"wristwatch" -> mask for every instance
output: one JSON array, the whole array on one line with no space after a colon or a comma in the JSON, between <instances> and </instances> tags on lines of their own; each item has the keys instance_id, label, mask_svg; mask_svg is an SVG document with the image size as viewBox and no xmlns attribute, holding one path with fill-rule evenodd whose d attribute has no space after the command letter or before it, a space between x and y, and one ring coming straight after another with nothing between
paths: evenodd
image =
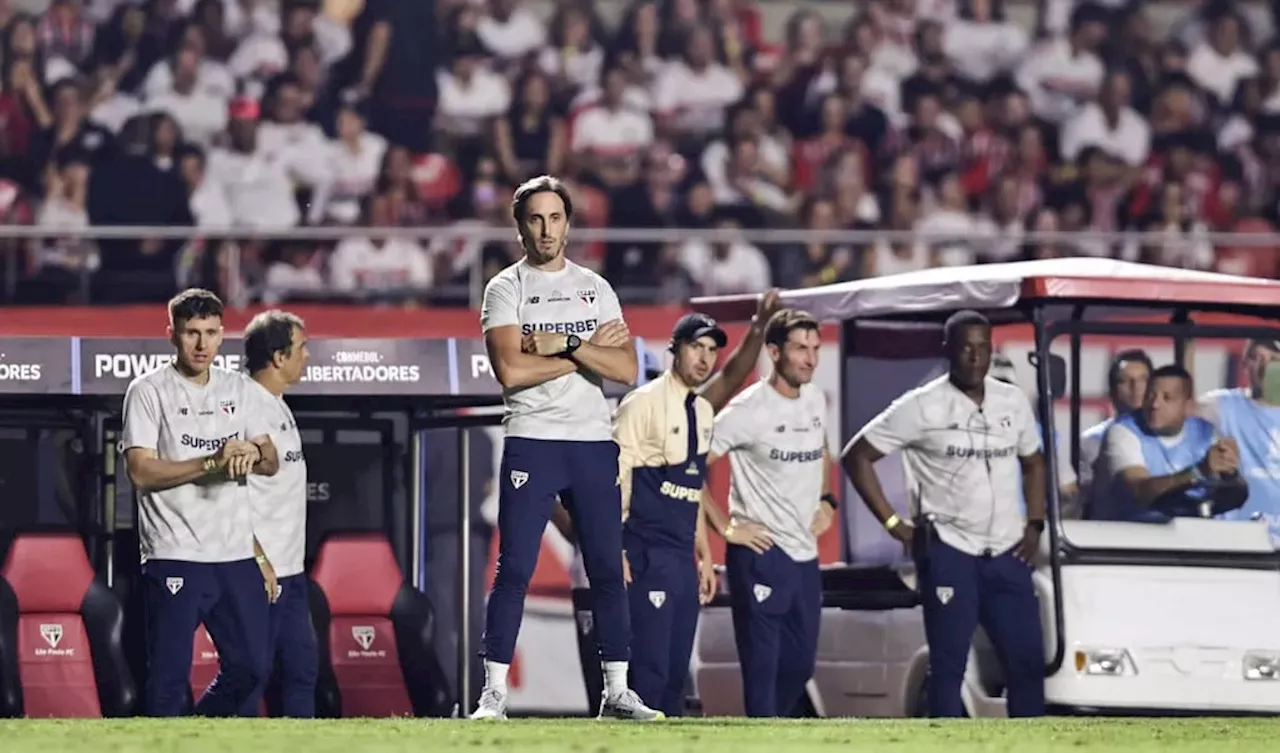
<instances>
[{"instance_id":1,"label":"wristwatch","mask_svg":"<svg viewBox=\"0 0 1280 753\"><path fill-rule=\"evenodd\" d=\"M565 350L562 352L566 355L571 354L577 350L581 346L582 342L581 338L575 334L569 334L566 338Z\"/></svg>"},{"instance_id":2,"label":"wristwatch","mask_svg":"<svg viewBox=\"0 0 1280 753\"><path fill-rule=\"evenodd\" d=\"M212 455L205 458L203 462L203 469L205 473L210 473L216 470L218 466L218 461L216 457Z\"/></svg>"},{"instance_id":3,"label":"wristwatch","mask_svg":"<svg viewBox=\"0 0 1280 753\"><path fill-rule=\"evenodd\" d=\"M1045 528L1045 521L1040 519L1033 519L1027 521L1027 526L1030 527L1035 528L1039 533L1043 533Z\"/></svg>"}]
</instances>

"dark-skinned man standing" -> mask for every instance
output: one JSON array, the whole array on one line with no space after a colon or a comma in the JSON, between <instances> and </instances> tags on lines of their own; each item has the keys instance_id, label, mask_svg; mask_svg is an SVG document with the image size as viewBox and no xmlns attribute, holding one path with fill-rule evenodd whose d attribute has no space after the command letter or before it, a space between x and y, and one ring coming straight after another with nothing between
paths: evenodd
<instances>
[{"instance_id":1,"label":"dark-skinned man standing","mask_svg":"<svg viewBox=\"0 0 1280 753\"><path fill-rule=\"evenodd\" d=\"M964 717L961 689L974 632L981 623L1001 658L1008 691L1008 717L1030 717L1044 714L1044 649L1038 603L1030 576L1045 523L1045 471L1037 425L1026 396L1017 387L991 378L992 334L990 322L977 312L963 311L952 316L944 326L944 351L950 367L947 374L903 395L869 423L848 443L841 461L861 499L891 535L902 543L916 563L930 658L929 712L932 717ZM901 451L905 468L912 520L900 518L885 496L874 466L885 455ZM1026 515L1020 510L1020 487L1026 501Z\"/></svg>"}]
</instances>

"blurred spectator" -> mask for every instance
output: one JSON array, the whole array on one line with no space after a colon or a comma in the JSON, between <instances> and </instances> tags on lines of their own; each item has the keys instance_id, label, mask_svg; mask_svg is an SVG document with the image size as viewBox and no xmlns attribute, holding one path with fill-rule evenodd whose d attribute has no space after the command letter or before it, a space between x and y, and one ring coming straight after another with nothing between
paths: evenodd
<instances>
[{"instance_id":1,"label":"blurred spectator","mask_svg":"<svg viewBox=\"0 0 1280 753\"><path fill-rule=\"evenodd\" d=\"M538 57L538 67L554 81L559 100L570 101L577 92L600 81L605 59L605 49L593 35L590 16L584 8L573 4L561 5L552 23L549 46L544 48Z\"/></svg>"},{"instance_id":2,"label":"blurred spectator","mask_svg":"<svg viewBox=\"0 0 1280 753\"><path fill-rule=\"evenodd\" d=\"M830 243L816 236L798 248L783 250L774 256L778 263L774 276L777 285L790 288L813 286L845 281L857 278L856 251L847 245ZM818 231L829 231L837 229L836 208L830 200L817 199L809 202L803 217L807 229Z\"/></svg>"},{"instance_id":3,"label":"blurred spectator","mask_svg":"<svg viewBox=\"0 0 1280 753\"><path fill-rule=\"evenodd\" d=\"M211 149L209 153L207 178L221 188L227 200L234 226L251 229L280 229L297 225L302 217L293 190L293 176L299 172L300 163L309 155L295 151L285 144L271 150L259 140L260 110L258 103L242 97L231 104L228 146Z\"/></svg>"},{"instance_id":4,"label":"blurred spectator","mask_svg":"<svg viewBox=\"0 0 1280 753\"><path fill-rule=\"evenodd\" d=\"M965 0L959 3L958 18L947 23L943 36L943 51L962 79L974 84L986 84L997 76L1011 73L1026 52L1028 41L1025 31L1006 19L1003 0Z\"/></svg>"},{"instance_id":5,"label":"blurred spectator","mask_svg":"<svg viewBox=\"0 0 1280 753\"><path fill-rule=\"evenodd\" d=\"M321 257L317 249L304 242L287 242L282 244L281 258L269 264L266 273L264 287L264 302L270 305L286 301L292 298L310 295L321 296L327 289L319 265Z\"/></svg>"},{"instance_id":6,"label":"blurred spectator","mask_svg":"<svg viewBox=\"0 0 1280 753\"><path fill-rule=\"evenodd\" d=\"M142 93L147 98L173 93L178 72L179 60L184 58L184 53L195 58L194 88L213 97L226 101L236 94L237 86L233 74L227 66L207 54L207 47L202 29L195 25L187 25L182 28L178 44L169 57L154 64L147 74L142 86ZM183 65L190 65L189 61Z\"/></svg>"},{"instance_id":7,"label":"blurred spectator","mask_svg":"<svg viewBox=\"0 0 1280 753\"><path fill-rule=\"evenodd\" d=\"M126 122L121 130L117 150L89 174L87 209L92 225L161 226L192 226L194 222L184 183L177 173L160 169L151 155L152 121L149 116L138 116ZM101 268L92 281L92 300L102 303L127 303L166 300L176 292L175 262L182 243L149 238L140 240L104 240L100 242Z\"/></svg>"},{"instance_id":8,"label":"blurred spectator","mask_svg":"<svg viewBox=\"0 0 1280 753\"><path fill-rule=\"evenodd\" d=\"M31 303L63 303L84 300L78 293L87 287L90 276L99 266L99 259L92 241L51 236L35 243L28 261L28 272L32 277L24 285L24 300ZM87 156L73 151L63 151L57 161L46 168L44 199L36 216L35 225L51 231L67 228L79 229L88 228L87 193L90 168Z\"/></svg>"},{"instance_id":9,"label":"blurred spectator","mask_svg":"<svg viewBox=\"0 0 1280 753\"><path fill-rule=\"evenodd\" d=\"M1257 62L1241 45L1239 19L1233 11L1219 11L1211 18L1209 36L1193 48L1186 64L1186 72L1196 84L1215 97L1219 105L1227 105L1231 102L1238 80L1256 75L1260 71Z\"/></svg>"},{"instance_id":10,"label":"blurred spectator","mask_svg":"<svg viewBox=\"0 0 1280 753\"><path fill-rule=\"evenodd\" d=\"M1072 13L1068 35L1042 43L1031 51L1017 71L1017 82L1030 97L1033 111L1039 117L1053 124L1063 124L1079 111L1083 105L1096 96L1101 85L1104 71L1097 52L1107 32L1105 11L1095 5L1082 3Z\"/></svg>"},{"instance_id":11,"label":"blurred spectator","mask_svg":"<svg viewBox=\"0 0 1280 753\"><path fill-rule=\"evenodd\" d=\"M414 291L424 292L432 284L432 268L427 251L414 241L402 238L373 239L358 237L347 237L339 243L330 261L330 274L333 287L338 292L363 295L398 294ZM367 210L365 216L367 226L377 228L394 227L390 197L384 194L371 196L366 202Z\"/></svg>"},{"instance_id":12,"label":"blurred spectator","mask_svg":"<svg viewBox=\"0 0 1280 753\"><path fill-rule=\"evenodd\" d=\"M687 36L683 59L670 62L662 71L655 82L654 107L666 126L680 136L703 140L725 126L725 110L741 98L744 92L743 82L736 73L715 59L714 37L706 27L696 26L691 28Z\"/></svg>"},{"instance_id":13,"label":"blurred spectator","mask_svg":"<svg viewBox=\"0 0 1280 753\"><path fill-rule=\"evenodd\" d=\"M374 191L387 151L387 143L384 138L367 130L367 108L363 103L345 102L338 113L336 124L337 137L326 144L321 162L320 183L312 201L310 220L319 223L327 222L348 225L358 222L362 202Z\"/></svg>"},{"instance_id":14,"label":"blurred spectator","mask_svg":"<svg viewBox=\"0 0 1280 753\"><path fill-rule=\"evenodd\" d=\"M768 289L771 285L771 275L767 259L761 250L741 238L737 233L742 225L732 214L723 213L716 220L712 229L728 237L710 241L698 239L686 241L679 252L680 262L706 295L724 295L754 292Z\"/></svg>"},{"instance_id":15,"label":"blurred spectator","mask_svg":"<svg viewBox=\"0 0 1280 753\"><path fill-rule=\"evenodd\" d=\"M211 146L215 136L222 133L227 127L227 99L211 90L198 88L200 60L194 48L183 48L176 54L172 63L172 79L170 88L166 91L152 91L145 104L148 110L168 112L178 124L189 140L202 146Z\"/></svg>"},{"instance_id":16,"label":"blurred spectator","mask_svg":"<svg viewBox=\"0 0 1280 753\"><path fill-rule=\"evenodd\" d=\"M206 153L198 147L188 146L179 154L179 169L186 191L189 207L197 226L204 227L227 228L232 226L233 220L231 209L226 196L221 187L208 179Z\"/></svg>"},{"instance_id":17,"label":"blurred spectator","mask_svg":"<svg viewBox=\"0 0 1280 753\"><path fill-rule=\"evenodd\" d=\"M487 0L488 13L481 18L477 27L477 34L486 49L503 61L513 61L542 48L547 40L546 30L541 20L517 0Z\"/></svg>"},{"instance_id":18,"label":"blurred spectator","mask_svg":"<svg viewBox=\"0 0 1280 753\"><path fill-rule=\"evenodd\" d=\"M61 61L78 70L89 58L92 52L95 31L92 23L81 14L80 0L52 0L41 19L37 31L45 61Z\"/></svg>"},{"instance_id":19,"label":"blurred spectator","mask_svg":"<svg viewBox=\"0 0 1280 753\"><path fill-rule=\"evenodd\" d=\"M610 187L619 187L631 184L638 178L642 151L654 143L654 129L652 120L645 108L629 105L626 100L627 84L625 69L612 66L604 71L599 99L595 104L588 105L573 118L569 146L573 162L579 171Z\"/></svg>"},{"instance_id":20,"label":"blurred spectator","mask_svg":"<svg viewBox=\"0 0 1280 753\"><path fill-rule=\"evenodd\" d=\"M500 165L503 177L512 185L516 185L533 176L544 174L560 174L565 161L567 136L564 122L552 109L550 84L546 76L536 72L528 72L516 82L516 96L505 116L496 118L494 122L494 151Z\"/></svg>"},{"instance_id":21,"label":"blurred spectator","mask_svg":"<svg viewBox=\"0 0 1280 753\"><path fill-rule=\"evenodd\" d=\"M1105 77L1098 102L1088 104L1064 126L1061 143L1061 156L1067 160L1074 160L1085 146L1096 146L1134 168L1146 163L1150 145L1150 131L1144 118L1130 106L1130 79L1126 72L1114 69Z\"/></svg>"}]
</instances>

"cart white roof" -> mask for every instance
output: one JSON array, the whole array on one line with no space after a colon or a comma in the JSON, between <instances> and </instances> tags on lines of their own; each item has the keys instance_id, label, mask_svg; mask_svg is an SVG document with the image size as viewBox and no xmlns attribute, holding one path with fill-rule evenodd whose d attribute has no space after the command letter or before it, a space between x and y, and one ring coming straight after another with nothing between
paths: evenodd
<instances>
[{"instance_id":1,"label":"cart white roof","mask_svg":"<svg viewBox=\"0 0 1280 753\"><path fill-rule=\"evenodd\" d=\"M805 310L824 321L918 313L934 314L965 309L991 310L1009 307L1025 300L1073 300L1096 299L1167 306L1174 304L1219 306L1228 304L1239 309L1280 306L1280 282L1276 281L1089 257L937 268L784 292L780 295L786 306ZM753 309L742 305L757 298L753 295L693 298L692 307L726 321L748 317Z\"/></svg>"}]
</instances>

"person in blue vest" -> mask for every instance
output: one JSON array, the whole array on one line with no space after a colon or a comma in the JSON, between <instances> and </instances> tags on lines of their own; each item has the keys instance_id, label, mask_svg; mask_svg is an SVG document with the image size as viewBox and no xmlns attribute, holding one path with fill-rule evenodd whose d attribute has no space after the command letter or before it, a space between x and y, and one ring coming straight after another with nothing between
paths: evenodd
<instances>
[{"instance_id":1,"label":"person in blue vest","mask_svg":"<svg viewBox=\"0 0 1280 753\"><path fill-rule=\"evenodd\" d=\"M1249 488L1248 500L1243 507L1224 515L1224 519L1235 520L1260 518L1266 520L1273 538L1280 541L1280 406L1267 401L1263 391L1265 375L1269 365L1280 363L1280 341L1250 340L1246 345L1241 366L1248 378L1248 387L1210 391L1199 399L1199 415L1214 425L1220 434L1233 437L1239 445L1240 472Z\"/></svg>"},{"instance_id":2,"label":"person in blue vest","mask_svg":"<svg viewBox=\"0 0 1280 753\"><path fill-rule=\"evenodd\" d=\"M1152 372L1142 410L1118 417L1107 431L1103 446L1103 461L1111 484L1094 501L1093 515L1094 519L1136 522L1168 522L1169 499L1181 498L1194 506L1199 502L1211 503L1215 494L1224 487L1244 485L1239 476L1239 451L1234 439L1220 437L1210 422L1193 414L1195 406L1192 376L1182 366L1168 364Z\"/></svg>"},{"instance_id":3,"label":"person in blue vest","mask_svg":"<svg viewBox=\"0 0 1280 753\"><path fill-rule=\"evenodd\" d=\"M1108 430L1117 417L1141 409L1146 395L1148 382L1154 366L1148 354L1143 349L1131 349L1115 354L1108 372L1108 393L1113 415L1081 432L1079 444L1079 464L1078 485L1080 493L1078 508L1080 515L1071 516L1064 513L1064 517L1088 517L1093 493L1095 473L1099 465L1103 441ZM1111 479L1103 479L1100 486L1104 488Z\"/></svg>"}]
</instances>

